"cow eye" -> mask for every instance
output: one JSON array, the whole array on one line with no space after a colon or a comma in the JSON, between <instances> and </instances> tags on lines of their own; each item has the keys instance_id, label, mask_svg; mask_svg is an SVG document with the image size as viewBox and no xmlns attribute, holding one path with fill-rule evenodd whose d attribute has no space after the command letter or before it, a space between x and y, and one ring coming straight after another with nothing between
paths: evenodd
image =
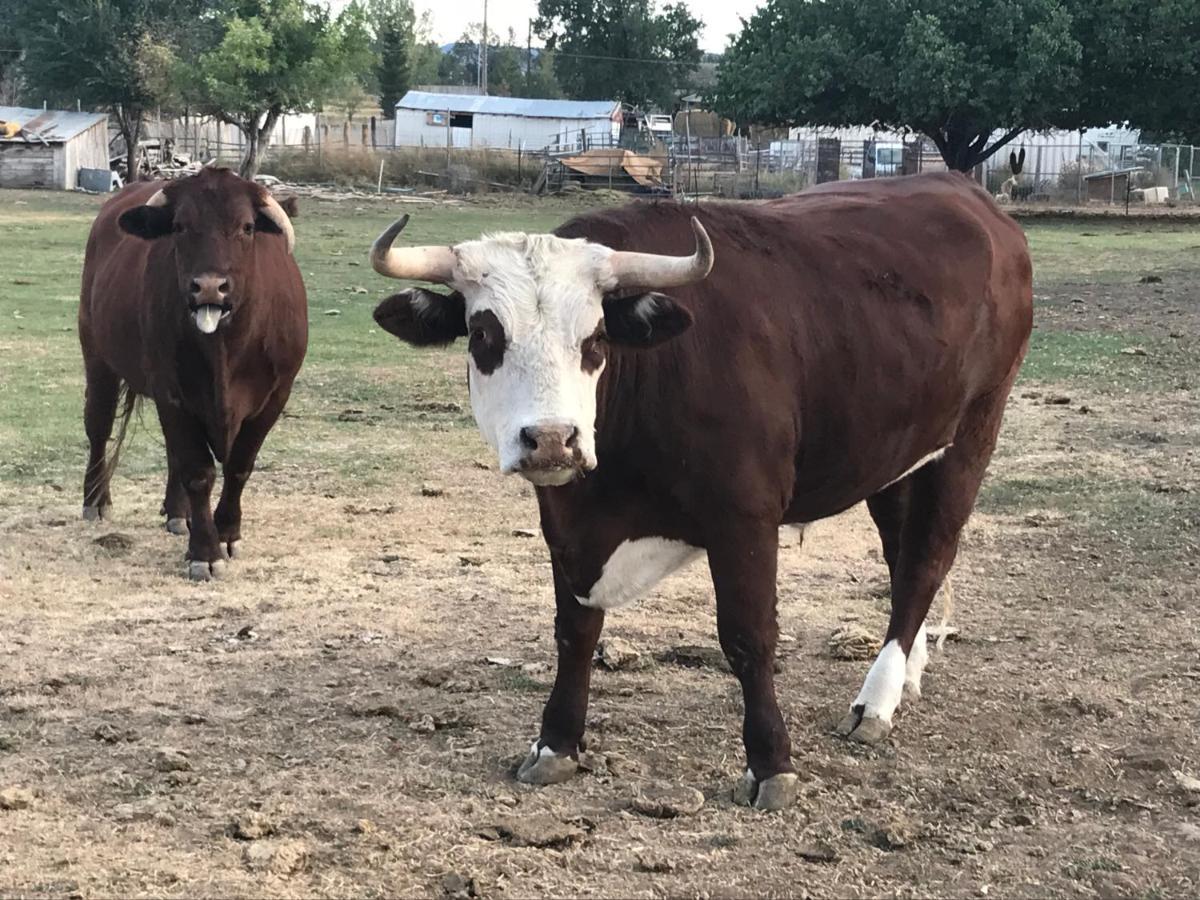
<instances>
[{"instance_id":1,"label":"cow eye","mask_svg":"<svg viewBox=\"0 0 1200 900\"><path fill-rule=\"evenodd\" d=\"M478 343L486 341L487 336L485 330L479 327L471 328L469 339L471 342Z\"/></svg>"}]
</instances>

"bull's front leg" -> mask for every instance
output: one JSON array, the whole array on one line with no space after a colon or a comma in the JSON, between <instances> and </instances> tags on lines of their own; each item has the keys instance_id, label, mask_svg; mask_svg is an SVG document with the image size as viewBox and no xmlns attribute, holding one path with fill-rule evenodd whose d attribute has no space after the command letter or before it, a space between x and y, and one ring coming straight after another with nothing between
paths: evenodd
<instances>
[{"instance_id":1,"label":"bull's front leg","mask_svg":"<svg viewBox=\"0 0 1200 900\"><path fill-rule=\"evenodd\" d=\"M718 631L721 646L742 688L744 704L743 738L749 767L733 792L735 801L764 810L780 810L794 803L798 790L797 776L790 761L790 740L775 697L774 667L778 628L776 613L776 579L778 544L778 528L757 523L739 522L709 542L708 557L716 594Z\"/></svg>"},{"instance_id":2,"label":"bull's front leg","mask_svg":"<svg viewBox=\"0 0 1200 900\"><path fill-rule=\"evenodd\" d=\"M188 577L194 580L205 581L222 575L226 566L224 549L219 545L217 529L211 511L211 494L215 479L214 460L209 448L205 431L200 421L178 407L164 401L156 403L169 458L175 461L179 480L186 494L191 516L188 548L186 556Z\"/></svg>"},{"instance_id":3,"label":"bull's front leg","mask_svg":"<svg viewBox=\"0 0 1200 900\"><path fill-rule=\"evenodd\" d=\"M522 783L543 785L561 782L570 778L578 768L579 745L584 734L593 656L603 626L604 610L584 607L578 602L558 562L553 561L556 606L555 631L558 662L555 682L549 699L544 709L540 736L519 768L517 776Z\"/></svg>"}]
</instances>

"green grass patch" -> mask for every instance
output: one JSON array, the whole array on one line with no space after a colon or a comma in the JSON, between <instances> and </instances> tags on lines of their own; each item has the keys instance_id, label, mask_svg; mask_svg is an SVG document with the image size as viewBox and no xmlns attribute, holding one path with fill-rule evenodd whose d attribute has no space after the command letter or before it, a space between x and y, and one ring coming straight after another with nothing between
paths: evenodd
<instances>
[{"instance_id":1,"label":"green grass patch","mask_svg":"<svg viewBox=\"0 0 1200 900\"><path fill-rule=\"evenodd\" d=\"M1035 283L1042 285L1069 283L1135 283L1142 275L1194 270L1200 257L1200 227L1187 223L1112 222L1092 220L1082 220L1075 222L1031 222L1023 224L1034 260Z\"/></svg>"}]
</instances>

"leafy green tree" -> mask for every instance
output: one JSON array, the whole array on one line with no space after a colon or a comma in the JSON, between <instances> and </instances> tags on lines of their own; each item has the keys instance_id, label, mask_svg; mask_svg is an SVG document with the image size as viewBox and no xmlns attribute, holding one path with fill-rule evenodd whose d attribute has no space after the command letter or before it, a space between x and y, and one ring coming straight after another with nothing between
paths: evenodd
<instances>
[{"instance_id":1,"label":"leafy green tree","mask_svg":"<svg viewBox=\"0 0 1200 900\"><path fill-rule=\"evenodd\" d=\"M0 104L9 105L14 99L18 80L22 50L22 38L18 28L18 12L25 5L23 0L0 0Z\"/></svg>"},{"instance_id":2,"label":"leafy green tree","mask_svg":"<svg viewBox=\"0 0 1200 900\"><path fill-rule=\"evenodd\" d=\"M767 125L875 125L927 134L950 168L965 171L984 161L1024 130L1069 125L1078 120L1082 47L1074 33L1068 0L879 0L870 4L847 0L812 3L801 0L768 0L745 25L719 67L715 101L718 112L739 122ZM990 135L1002 128L1010 129L993 142Z\"/></svg>"},{"instance_id":3,"label":"leafy green tree","mask_svg":"<svg viewBox=\"0 0 1200 900\"><path fill-rule=\"evenodd\" d=\"M702 23L691 15L684 3L668 3L659 11L656 0L539 0L535 30L554 53L554 71L565 94L574 99L617 99L635 105L671 109L690 72L695 69L701 58L697 37Z\"/></svg>"},{"instance_id":4,"label":"leafy green tree","mask_svg":"<svg viewBox=\"0 0 1200 900\"><path fill-rule=\"evenodd\" d=\"M214 41L180 72L186 97L196 109L237 127L245 137L246 149L239 170L242 177L253 177L279 117L286 112L319 109L324 101L355 95L355 83L372 67L371 41L363 7L352 3L335 19L326 7L303 0L228 0L218 5Z\"/></svg>"},{"instance_id":5,"label":"leafy green tree","mask_svg":"<svg viewBox=\"0 0 1200 900\"><path fill-rule=\"evenodd\" d=\"M373 51L376 58L371 81L384 117L390 119L394 117L396 103L410 87L416 36L416 17L411 0L368 0L366 8L369 25L373 39Z\"/></svg>"},{"instance_id":6,"label":"leafy green tree","mask_svg":"<svg viewBox=\"0 0 1200 900\"><path fill-rule=\"evenodd\" d=\"M173 100L171 73L176 53L167 36L177 32L185 18L195 15L201 3L170 0L57 0L53 3L16 3L7 13L24 50L22 72L31 92L52 102L72 107L78 102L90 108L107 108L115 118L127 148L127 173L135 174L138 145L145 111Z\"/></svg>"}]
</instances>

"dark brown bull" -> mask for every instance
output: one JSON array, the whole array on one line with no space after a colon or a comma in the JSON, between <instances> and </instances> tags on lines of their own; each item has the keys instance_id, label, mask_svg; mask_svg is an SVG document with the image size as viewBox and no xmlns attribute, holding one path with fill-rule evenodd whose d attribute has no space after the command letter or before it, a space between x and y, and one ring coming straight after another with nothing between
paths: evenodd
<instances>
[{"instance_id":1,"label":"dark brown bull","mask_svg":"<svg viewBox=\"0 0 1200 900\"><path fill-rule=\"evenodd\" d=\"M848 736L868 742L884 738L903 695L916 699L926 657L924 619L953 559L997 439L1005 403L1026 349L1032 325L1031 265L1024 236L988 195L957 173L828 185L782 200L742 204L638 205L580 215L551 235L495 235L455 246L389 249L399 228L384 233L372 255L382 273L448 284L452 295L413 288L382 302L375 314L381 326L414 344L440 344L468 335L471 400L480 429L500 453L501 467L535 483L554 575L558 672L535 745L517 775L530 784L560 781L574 772L585 721L592 658L607 609L629 602L675 568L705 553L715 588L720 643L743 689L747 770L737 796L763 809L791 803L797 789L788 736L774 693L778 527L827 518L865 500L879 531L891 576L892 612L884 646L840 728ZM672 284L672 298L653 292Z\"/></svg>"},{"instance_id":2,"label":"dark brown bull","mask_svg":"<svg viewBox=\"0 0 1200 900\"><path fill-rule=\"evenodd\" d=\"M284 408L307 347L307 299L301 276L293 257L294 234L288 213L266 190L223 169L203 169L198 175L177 181L130 184L104 205L90 232L84 264L79 323L86 377L85 426L91 449L84 485L83 518L107 518L111 507L109 481L135 396L153 398L166 442L168 474L163 510L172 533L190 533L187 555L189 576L202 581L220 573L226 559L237 555L241 535L241 496L263 441ZM126 400L116 451L105 457L122 391ZM215 480L214 458L223 464L223 486L214 515L209 500Z\"/></svg>"}]
</instances>

